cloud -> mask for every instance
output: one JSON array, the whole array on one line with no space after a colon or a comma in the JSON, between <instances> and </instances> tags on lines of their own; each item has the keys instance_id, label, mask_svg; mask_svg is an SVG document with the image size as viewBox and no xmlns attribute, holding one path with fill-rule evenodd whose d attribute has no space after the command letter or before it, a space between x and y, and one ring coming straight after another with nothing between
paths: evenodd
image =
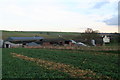
<instances>
[{"instance_id":1,"label":"cloud","mask_svg":"<svg viewBox=\"0 0 120 80\"><path fill-rule=\"evenodd\" d=\"M75 31L80 32L84 29L88 27L100 30L104 28L102 26L109 26L105 28L109 29L107 28L110 26L108 25L107 25L103 22L97 22L98 20L103 21L106 17L108 20L110 15L111 16L112 15L114 11L111 11L111 7L115 8L113 7L113 3L111 1L111 5L105 5L101 8L97 10L92 8L96 3L101 2L101 1L101 0L96 1L96 0L58 0L1 0L0 3L0 29L13 30L41 30L48 31L46 30L53 31ZM88 13L92 12L91 13L91 14ZM103 0L102 1L102 2L104 2Z\"/></svg>"},{"instance_id":2,"label":"cloud","mask_svg":"<svg viewBox=\"0 0 120 80\"><path fill-rule=\"evenodd\" d=\"M97 2L93 7L93 8L98 9L105 5L109 3L108 1L104 1L100 2Z\"/></svg>"},{"instance_id":3,"label":"cloud","mask_svg":"<svg viewBox=\"0 0 120 80\"><path fill-rule=\"evenodd\" d=\"M120 22L120 18L118 21L118 16L116 15L114 16L112 16L112 17L108 19L103 21L104 22L108 25L118 25L118 22Z\"/></svg>"}]
</instances>

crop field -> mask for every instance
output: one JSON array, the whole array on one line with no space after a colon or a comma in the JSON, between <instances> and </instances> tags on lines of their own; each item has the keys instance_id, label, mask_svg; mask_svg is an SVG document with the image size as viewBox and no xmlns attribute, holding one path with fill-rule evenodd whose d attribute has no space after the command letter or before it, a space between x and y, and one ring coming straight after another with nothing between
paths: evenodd
<instances>
[{"instance_id":1,"label":"crop field","mask_svg":"<svg viewBox=\"0 0 120 80\"><path fill-rule=\"evenodd\" d=\"M30 37L37 36L41 36L45 38L58 38L58 35L62 35L64 37L65 35L65 39L67 36L67 39L75 36L80 35L80 33L64 32L44 32L46 31L42 32L38 31L39 32L29 31L24 32L26 31L23 32L22 30L22 32L18 31L20 32L16 31L2 31L2 38L3 40L7 39L7 38L12 36L13 37Z\"/></svg>"},{"instance_id":2,"label":"crop field","mask_svg":"<svg viewBox=\"0 0 120 80\"><path fill-rule=\"evenodd\" d=\"M94 78L119 79L118 68L118 58L120 51L116 50L112 51L99 51L95 50L91 51L87 50L68 50L42 49L38 49L20 48L4 48L2 54L2 76L4 78L83 78L87 79L90 78Z\"/></svg>"},{"instance_id":3,"label":"crop field","mask_svg":"<svg viewBox=\"0 0 120 80\"><path fill-rule=\"evenodd\" d=\"M12 31L8 32L10 31L7 32L3 31L2 34L2 38L3 40L7 39L7 38L12 36L13 37L27 37L40 36L47 38L56 38L56 36L49 35L37 33L27 32L16 32Z\"/></svg>"}]
</instances>

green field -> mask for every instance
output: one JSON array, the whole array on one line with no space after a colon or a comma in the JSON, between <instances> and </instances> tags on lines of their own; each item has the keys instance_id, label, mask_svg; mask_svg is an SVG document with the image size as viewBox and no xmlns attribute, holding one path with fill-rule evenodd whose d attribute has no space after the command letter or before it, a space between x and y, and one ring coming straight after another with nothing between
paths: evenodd
<instances>
[{"instance_id":1,"label":"green field","mask_svg":"<svg viewBox=\"0 0 120 80\"><path fill-rule=\"evenodd\" d=\"M46 31L1 31L2 33L2 37L0 37L0 39L6 40L7 38L12 37L31 37L38 36L50 39L50 38L54 38L55 39L59 38L59 34L63 39L70 40L72 39L76 41L76 40L80 41L78 40L81 39L80 42L84 41L83 42L83 43L88 44L88 42L84 42L85 35L87 39L88 38L89 39L88 35L89 37L90 35L82 33L74 32L54 32L50 31L52 32ZM115 38L110 40L112 41L108 44L105 45L108 46L118 46L119 44L119 39L118 41L119 37L119 36L116 35L116 36L111 35ZM91 37L93 36L92 34Z\"/></svg>"},{"instance_id":2,"label":"green field","mask_svg":"<svg viewBox=\"0 0 120 80\"><path fill-rule=\"evenodd\" d=\"M73 38L71 37L75 38L73 37L80 35L80 33L68 32L48 32L42 31L44 32L40 31L2 31L2 39L4 40L8 38L9 37L27 37L40 36L46 38L58 38L58 35L62 35L63 37L68 39L69 38Z\"/></svg>"},{"instance_id":3,"label":"green field","mask_svg":"<svg viewBox=\"0 0 120 80\"><path fill-rule=\"evenodd\" d=\"M9 37L27 37L40 36L47 38L56 38L56 36L49 35L45 34L36 33L30 32L22 32L8 31L3 31L2 33L2 37L4 40L8 38Z\"/></svg>"},{"instance_id":4,"label":"green field","mask_svg":"<svg viewBox=\"0 0 120 80\"><path fill-rule=\"evenodd\" d=\"M44 60L58 63L65 64L73 66L82 70L90 70L97 74L95 75L97 76L101 75L103 76L107 76L113 79L119 79L118 74L118 56L120 52L120 51L99 51L75 50L62 50L38 49L33 49L19 48L16 48L12 49L3 49L2 55L4 56L2 58L3 60L2 70L3 69L2 75L3 73L3 78L72 78L72 76L65 72L62 72L58 70L50 70L44 67L42 67L38 65L34 62L29 61L22 59L17 58L12 56L10 53L15 53L34 58L38 58ZM85 75L86 78L89 75ZM91 77L96 78L96 77L91 76Z\"/></svg>"}]
</instances>

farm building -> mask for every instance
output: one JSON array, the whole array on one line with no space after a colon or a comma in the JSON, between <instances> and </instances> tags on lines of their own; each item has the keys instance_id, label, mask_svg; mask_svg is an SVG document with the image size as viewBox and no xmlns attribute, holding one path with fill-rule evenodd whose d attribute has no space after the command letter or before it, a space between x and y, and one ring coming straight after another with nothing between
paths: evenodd
<instances>
[{"instance_id":1,"label":"farm building","mask_svg":"<svg viewBox=\"0 0 120 80\"><path fill-rule=\"evenodd\" d=\"M103 38L103 42L105 43L109 43L110 42L110 38L105 35Z\"/></svg>"},{"instance_id":2,"label":"farm building","mask_svg":"<svg viewBox=\"0 0 120 80\"><path fill-rule=\"evenodd\" d=\"M4 43L4 48L16 48L21 46L22 48L22 44L15 44L8 41L7 41L5 42Z\"/></svg>"},{"instance_id":3,"label":"farm building","mask_svg":"<svg viewBox=\"0 0 120 80\"><path fill-rule=\"evenodd\" d=\"M79 42L79 43L71 39L72 40L69 40L61 38L53 38L47 39L49 38L46 39L42 37L9 37L4 43L4 48L8 48L21 47L30 47L45 46L87 46L84 44Z\"/></svg>"},{"instance_id":4,"label":"farm building","mask_svg":"<svg viewBox=\"0 0 120 80\"><path fill-rule=\"evenodd\" d=\"M75 39L76 42L81 42L87 45L92 46L102 46L103 44L103 38L101 37L97 37L99 38L91 39L82 38L78 39Z\"/></svg>"},{"instance_id":5,"label":"farm building","mask_svg":"<svg viewBox=\"0 0 120 80\"><path fill-rule=\"evenodd\" d=\"M45 38L41 37L10 37L6 40L12 42L28 42L37 41L41 41Z\"/></svg>"},{"instance_id":6,"label":"farm building","mask_svg":"<svg viewBox=\"0 0 120 80\"><path fill-rule=\"evenodd\" d=\"M3 41L4 40L0 39L0 48L4 47L3 46Z\"/></svg>"},{"instance_id":7,"label":"farm building","mask_svg":"<svg viewBox=\"0 0 120 80\"><path fill-rule=\"evenodd\" d=\"M77 43L73 40L68 40L61 38L57 38L55 39L44 39L42 45L45 46L54 45L54 46L58 45L63 46L75 46Z\"/></svg>"},{"instance_id":8,"label":"farm building","mask_svg":"<svg viewBox=\"0 0 120 80\"><path fill-rule=\"evenodd\" d=\"M53 39L44 39L42 42L43 47L44 46L55 45L64 45L65 41L65 39L61 38L57 38Z\"/></svg>"},{"instance_id":9,"label":"farm building","mask_svg":"<svg viewBox=\"0 0 120 80\"><path fill-rule=\"evenodd\" d=\"M61 46L68 45L73 46L73 44L75 44L73 40L68 40L61 38L47 39L42 38L44 37L9 37L4 43L4 48L9 48L18 46L19 48L18 44L22 45L22 47L27 46L52 46L50 45L54 46L58 45Z\"/></svg>"},{"instance_id":10,"label":"farm building","mask_svg":"<svg viewBox=\"0 0 120 80\"><path fill-rule=\"evenodd\" d=\"M26 46L39 46L41 45L34 42L29 42L31 43L27 43Z\"/></svg>"},{"instance_id":11,"label":"farm building","mask_svg":"<svg viewBox=\"0 0 120 80\"><path fill-rule=\"evenodd\" d=\"M21 45L24 46L24 45L31 46L40 45L34 42L39 41L41 41L45 38L41 37L10 37L7 39L6 40L4 43L4 48L8 48L17 46L20 47ZM33 42L33 43L32 44L32 42ZM18 45L18 44L19 44L20 45Z\"/></svg>"},{"instance_id":12,"label":"farm building","mask_svg":"<svg viewBox=\"0 0 120 80\"><path fill-rule=\"evenodd\" d=\"M76 42L73 40L66 40L65 43L65 45L74 46L75 46Z\"/></svg>"}]
</instances>

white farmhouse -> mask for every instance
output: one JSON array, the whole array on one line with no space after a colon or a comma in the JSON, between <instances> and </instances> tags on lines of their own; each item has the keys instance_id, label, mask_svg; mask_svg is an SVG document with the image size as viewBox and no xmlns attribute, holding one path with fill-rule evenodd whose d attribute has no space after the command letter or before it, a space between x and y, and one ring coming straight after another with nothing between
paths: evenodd
<instances>
[{"instance_id":1,"label":"white farmhouse","mask_svg":"<svg viewBox=\"0 0 120 80\"><path fill-rule=\"evenodd\" d=\"M103 42L106 43L110 43L110 38L105 35L105 37L103 37Z\"/></svg>"}]
</instances>

